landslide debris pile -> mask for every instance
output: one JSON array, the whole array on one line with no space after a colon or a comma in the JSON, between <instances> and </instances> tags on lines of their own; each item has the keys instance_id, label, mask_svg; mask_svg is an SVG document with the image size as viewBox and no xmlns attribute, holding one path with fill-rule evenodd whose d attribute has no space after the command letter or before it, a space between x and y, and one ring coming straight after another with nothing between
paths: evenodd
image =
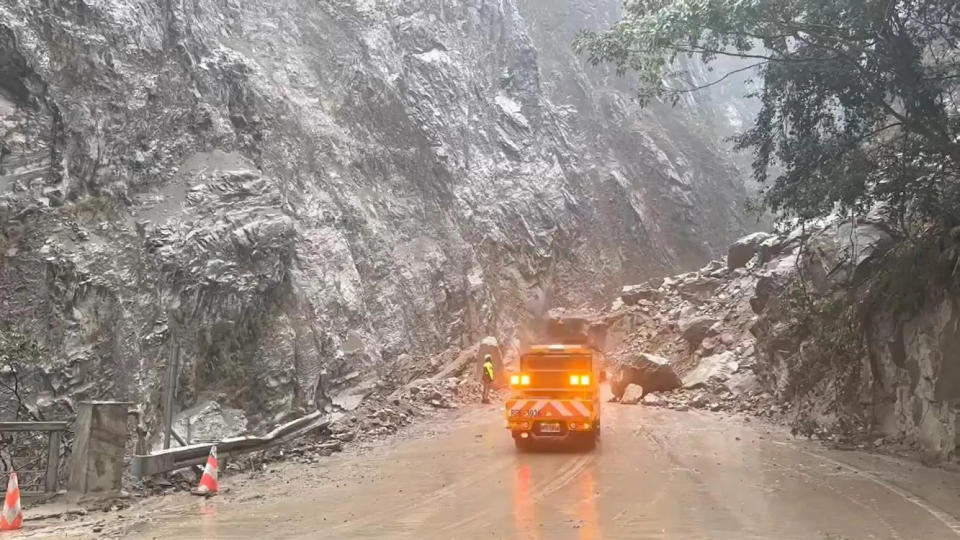
<instances>
[{"instance_id":1,"label":"landslide debris pile","mask_svg":"<svg viewBox=\"0 0 960 540\"><path fill-rule=\"evenodd\" d=\"M697 271L649 281L625 288L610 310L621 317L608 330L608 361L613 367L611 388L622 403L665 406L681 410L691 407L715 410L755 411L764 414L774 414L773 398L759 383L756 371L756 338L749 332L755 318L750 305L760 273L743 267L731 268L721 261L714 261Z\"/></svg>"},{"instance_id":2,"label":"landslide debris pile","mask_svg":"<svg viewBox=\"0 0 960 540\"><path fill-rule=\"evenodd\" d=\"M714 261L699 270L625 287L605 317L616 317L606 334L615 394L622 402L749 412L790 422L796 433L832 440L840 444L883 445L919 450L938 460L957 458L960 444L960 366L956 361L956 343L960 343L960 299L950 288L934 284L910 284L920 276L896 274L897 254L911 247L881 221L852 222L836 220L780 234L755 233L732 244L726 261ZM932 267L951 269L960 265L960 233L934 238L922 252ZM893 285L912 290L908 310L893 292L870 304L867 286L883 275L894 275ZM672 380L662 372L673 372L680 380ZM655 371L661 372L659 380L650 377Z\"/></svg>"},{"instance_id":3,"label":"landslide debris pile","mask_svg":"<svg viewBox=\"0 0 960 540\"><path fill-rule=\"evenodd\" d=\"M355 388L360 399L348 403L349 409L339 408L330 414L331 422L318 431L299 440L294 440L276 447L231 459L221 458L222 469L228 473L253 472L252 479L266 472L272 463L284 460L292 460L304 464L310 464L341 451L352 445L365 445L396 435L404 427L445 410L456 409L466 404L480 402L482 389L475 372L476 349L472 349L456 360L452 373L447 376L418 378L400 386L382 383L369 385L361 384ZM153 476L141 482L128 478L128 488L138 496L144 496L186 491L195 486L199 478L195 470L183 469L169 474ZM207 417L206 426L222 424L221 420ZM219 432L208 441L222 438Z\"/></svg>"}]
</instances>

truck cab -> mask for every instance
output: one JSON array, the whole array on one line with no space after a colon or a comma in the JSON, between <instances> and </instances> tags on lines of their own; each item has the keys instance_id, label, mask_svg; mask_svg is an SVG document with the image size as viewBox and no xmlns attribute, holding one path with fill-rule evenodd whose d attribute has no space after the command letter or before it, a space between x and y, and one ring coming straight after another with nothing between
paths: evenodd
<instances>
[{"instance_id":1,"label":"truck cab","mask_svg":"<svg viewBox=\"0 0 960 540\"><path fill-rule=\"evenodd\" d=\"M589 449L594 448L600 436L599 360L595 351L583 345L535 345L520 357L518 372L509 375L511 394L505 405L505 416L517 448L521 450L527 449L535 441L567 441L580 443Z\"/></svg>"}]
</instances>

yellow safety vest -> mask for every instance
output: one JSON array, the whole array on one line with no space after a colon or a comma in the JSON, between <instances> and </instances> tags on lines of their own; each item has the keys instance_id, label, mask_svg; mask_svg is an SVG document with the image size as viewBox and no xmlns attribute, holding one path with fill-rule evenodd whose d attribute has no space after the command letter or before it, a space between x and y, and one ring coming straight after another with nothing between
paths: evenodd
<instances>
[{"instance_id":1,"label":"yellow safety vest","mask_svg":"<svg viewBox=\"0 0 960 540\"><path fill-rule=\"evenodd\" d=\"M492 381L494 380L494 373L493 366L492 362L487 361L483 365L483 369L487 380Z\"/></svg>"}]
</instances>

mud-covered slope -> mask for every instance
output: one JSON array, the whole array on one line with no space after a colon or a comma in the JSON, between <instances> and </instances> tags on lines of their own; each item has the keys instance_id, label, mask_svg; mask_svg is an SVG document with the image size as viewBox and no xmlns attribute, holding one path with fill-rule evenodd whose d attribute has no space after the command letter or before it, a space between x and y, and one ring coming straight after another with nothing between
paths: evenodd
<instances>
[{"instance_id":1,"label":"mud-covered slope","mask_svg":"<svg viewBox=\"0 0 960 540\"><path fill-rule=\"evenodd\" d=\"M492 332L509 343L519 319L553 305L577 304L607 297L623 283L705 261L741 232L743 184L718 141L738 103L705 95L685 107L636 110L629 82L584 67L568 46L577 29L607 25L616 14L617 0L440 1L96 0L53 4L39 0L1 0L0 17L0 323L24 329L43 344L53 364L40 406L86 397L124 397L157 403L161 369L178 353L183 363L180 400L188 404L200 393L224 393L232 403L264 417L322 404L333 389L360 372L393 376L399 355L421 358L462 346Z\"/></svg>"}]
</instances>

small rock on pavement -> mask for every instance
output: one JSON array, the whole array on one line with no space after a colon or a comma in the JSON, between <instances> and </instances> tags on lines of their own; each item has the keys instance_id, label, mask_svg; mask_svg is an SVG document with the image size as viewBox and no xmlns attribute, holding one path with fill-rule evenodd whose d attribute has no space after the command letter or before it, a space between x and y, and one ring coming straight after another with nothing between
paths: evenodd
<instances>
[{"instance_id":1,"label":"small rock on pavement","mask_svg":"<svg viewBox=\"0 0 960 540\"><path fill-rule=\"evenodd\" d=\"M643 394L643 388L636 384L629 384L626 388L621 399L621 403L633 405L639 403Z\"/></svg>"},{"instance_id":2,"label":"small rock on pavement","mask_svg":"<svg viewBox=\"0 0 960 540\"><path fill-rule=\"evenodd\" d=\"M642 401L643 405L648 406L661 407L666 405L667 401L661 395L651 393L645 396Z\"/></svg>"}]
</instances>

